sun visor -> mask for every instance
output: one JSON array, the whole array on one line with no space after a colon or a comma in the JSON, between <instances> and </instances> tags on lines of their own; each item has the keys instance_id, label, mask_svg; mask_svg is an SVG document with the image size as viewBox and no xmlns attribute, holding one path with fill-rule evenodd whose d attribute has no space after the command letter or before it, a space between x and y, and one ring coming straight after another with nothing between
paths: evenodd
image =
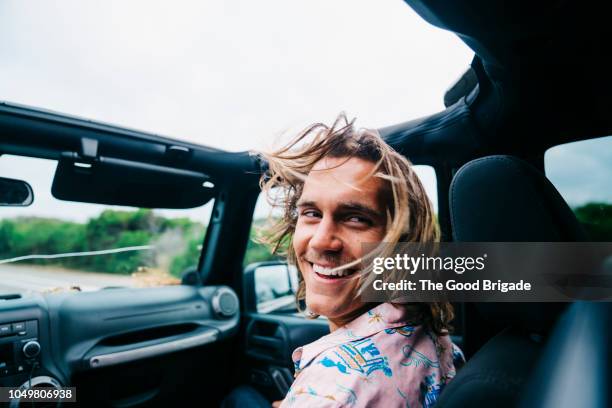
<instances>
[{"instance_id":1,"label":"sun visor","mask_svg":"<svg viewBox=\"0 0 612 408\"><path fill-rule=\"evenodd\" d=\"M58 163L52 185L52 195L57 198L63 200L113 205L129 206L145 208L160 208L177 209L192 208L204 205L214 196L214 185L208 176L202 173L181 169L108 157L99 157L94 160L82 160L76 155L69 153L63 155Z\"/></svg>"}]
</instances>

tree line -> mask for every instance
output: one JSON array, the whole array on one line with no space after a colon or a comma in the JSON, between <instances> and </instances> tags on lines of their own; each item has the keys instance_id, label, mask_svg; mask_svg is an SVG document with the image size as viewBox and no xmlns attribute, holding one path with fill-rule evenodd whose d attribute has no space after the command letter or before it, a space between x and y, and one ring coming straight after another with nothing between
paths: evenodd
<instances>
[{"instance_id":1,"label":"tree line","mask_svg":"<svg viewBox=\"0 0 612 408\"><path fill-rule=\"evenodd\" d=\"M142 267L160 267L179 277L183 270L198 261L199 249L207 228L202 224L186 218L177 218L171 219L159 216L149 209L140 209L136 211L127 211L105 210L98 216L90 219L84 223L80 223L50 218L28 217L21 217L0 220L0 257L4 259L35 254L53 254L95 251L134 246L152 245L154 249L87 256L75 256L52 259L36 259L24 261L31 264L52 265L81 270L120 274L130 274Z\"/></svg>"},{"instance_id":2,"label":"tree line","mask_svg":"<svg viewBox=\"0 0 612 408\"><path fill-rule=\"evenodd\" d=\"M152 245L154 249L90 256L69 257L45 260L39 259L25 261L33 264L52 265L81 270L120 274L130 274L142 267L160 268L177 277L186 269L197 264L206 231L206 225L187 218L165 218L148 209L141 209L134 211L107 210L84 223L80 223L50 218L22 217L0 220L0 260L34 254L52 254L93 251L144 245ZM573 209L575 214L587 231L592 241L612 242L612 205L605 203L590 203ZM258 242L255 237L266 220L254 220L243 264L274 259L268 247Z\"/></svg>"}]
</instances>

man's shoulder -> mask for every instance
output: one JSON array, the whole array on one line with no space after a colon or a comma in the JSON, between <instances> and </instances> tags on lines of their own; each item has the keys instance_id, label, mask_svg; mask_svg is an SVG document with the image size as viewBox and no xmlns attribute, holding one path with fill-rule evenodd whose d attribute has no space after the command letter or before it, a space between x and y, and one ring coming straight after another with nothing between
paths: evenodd
<instances>
[{"instance_id":1,"label":"man's shoulder","mask_svg":"<svg viewBox=\"0 0 612 408\"><path fill-rule=\"evenodd\" d=\"M314 363L319 365L333 372L344 375L355 375L368 377L376 373L388 377L392 376L387 348L387 343L390 342L378 333L375 335L363 338L349 339L342 343L323 351L317 358Z\"/></svg>"},{"instance_id":2,"label":"man's shoulder","mask_svg":"<svg viewBox=\"0 0 612 408\"><path fill-rule=\"evenodd\" d=\"M350 332L342 342L324 350L312 361L311 365L342 376L371 379L375 377L377 382L393 378L395 373L403 367L424 368L437 368L439 363L434 340L421 326L406 325L398 327L385 329L366 337L351 337Z\"/></svg>"},{"instance_id":3,"label":"man's shoulder","mask_svg":"<svg viewBox=\"0 0 612 408\"><path fill-rule=\"evenodd\" d=\"M295 397L303 396L313 401L322 401L327 398L326 402L339 401L343 403L358 401L367 405L376 401L416 402L434 398L453 375L452 358L455 348L448 336L436 336L422 326L411 326L407 325L382 330L367 337L351 337L349 333L334 345L320 352L299 375L292 389Z\"/></svg>"}]
</instances>

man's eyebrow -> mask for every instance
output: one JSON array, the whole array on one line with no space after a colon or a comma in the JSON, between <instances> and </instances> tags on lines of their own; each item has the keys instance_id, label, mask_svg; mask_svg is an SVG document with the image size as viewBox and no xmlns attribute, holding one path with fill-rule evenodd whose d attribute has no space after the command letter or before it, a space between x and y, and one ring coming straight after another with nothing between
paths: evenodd
<instances>
[{"instance_id":1,"label":"man's eyebrow","mask_svg":"<svg viewBox=\"0 0 612 408\"><path fill-rule=\"evenodd\" d=\"M349 201L338 205L338 209L342 211L357 211L365 214L371 217L376 218L383 218L384 214L377 210L373 208L358 202L353 201ZM311 200L299 200L296 205L297 208L304 207L317 207L316 202Z\"/></svg>"},{"instance_id":2,"label":"man's eyebrow","mask_svg":"<svg viewBox=\"0 0 612 408\"><path fill-rule=\"evenodd\" d=\"M315 207L316 205L316 203L314 201L310 200L298 200L297 204L296 202L296 207Z\"/></svg>"}]
</instances>

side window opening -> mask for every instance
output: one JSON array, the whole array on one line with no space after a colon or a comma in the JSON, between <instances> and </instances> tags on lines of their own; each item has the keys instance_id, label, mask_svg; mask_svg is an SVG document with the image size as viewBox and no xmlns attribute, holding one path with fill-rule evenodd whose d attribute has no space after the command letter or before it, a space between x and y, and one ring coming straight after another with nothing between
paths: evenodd
<instances>
[{"instance_id":1,"label":"side window opening","mask_svg":"<svg viewBox=\"0 0 612 408\"><path fill-rule=\"evenodd\" d=\"M545 152L545 167L546 175L566 201L593 241L612 242L612 191L610 179L612 178L612 136L603 137L564 144L553 147Z\"/></svg>"},{"instance_id":2,"label":"side window opening","mask_svg":"<svg viewBox=\"0 0 612 408\"><path fill-rule=\"evenodd\" d=\"M28 207L0 207L0 271L4 274L0 286L0 293L51 292L69 290L95 290L112 287L146 287L179 284L185 271L197 266L213 203L209 202L199 208L177 210L124 207L58 200L51 195L51 185L57 162L52 160L2 154L0 158L0 176L28 181L32 187L35 201Z\"/></svg>"}]
</instances>

